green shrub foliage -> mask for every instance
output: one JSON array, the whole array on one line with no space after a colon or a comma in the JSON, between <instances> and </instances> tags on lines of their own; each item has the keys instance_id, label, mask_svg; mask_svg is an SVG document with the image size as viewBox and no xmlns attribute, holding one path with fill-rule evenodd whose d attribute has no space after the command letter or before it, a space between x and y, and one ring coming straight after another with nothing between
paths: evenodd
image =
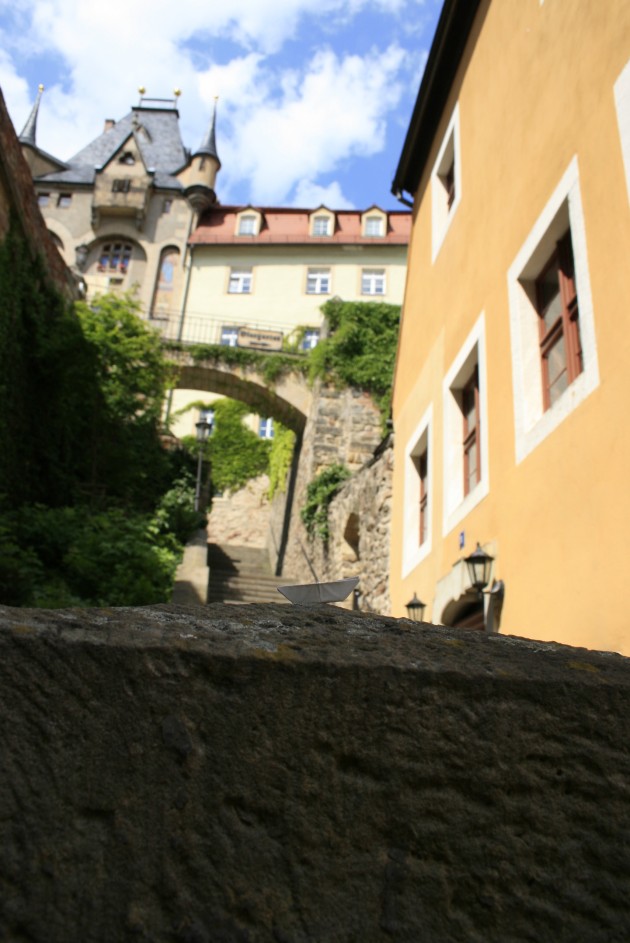
<instances>
[{"instance_id":1,"label":"green shrub foliage","mask_svg":"<svg viewBox=\"0 0 630 943\"><path fill-rule=\"evenodd\" d=\"M292 460L296 437L293 431L276 422L274 422L274 437L271 443L271 449L269 455L269 486L268 495L271 500L277 492L286 492L288 474Z\"/></svg>"},{"instance_id":2,"label":"green shrub foliage","mask_svg":"<svg viewBox=\"0 0 630 943\"><path fill-rule=\"evenodd\" d=\"M213 491L235 490L243 486L250 480L268 471L270 445L269 441L261 439L251 430L244 425L243 420L250 411L248 406L234 400L224 399L212 404L215 413L213 434L208 441L207 448L211 466L211 478Z\"/></svg>"},{"instance_id":3,"label":"green shrub foliage","mask_svg":"<svg viewBox=\"0 0 630 943\"><path fill-rule=\"evenodd\" d=\"M311 379L318 377L342 386L352 386L370 392L379 406L384 424L389 417L391 402L391 392L399 329L400 307L384 303L362 302L346 302L332 299L321 306L329 327L329 336L322 339L309 355L309 375Z\"/></svg>"},{"instance_id":4,"label":"green shrub foliage","mask_svg":"<svg viewBox=\"0 0 630 943\"><path fill-rule=\"evenodd\" d=\"M310 537L319 537L326 543L329 538L329 531L328 508L331 501L345 480L349 478L351 473L348 468L340 464L333 464L322 471L307 485L306 502L300 513L304 524Z\"/></svg>"}]
</instances>

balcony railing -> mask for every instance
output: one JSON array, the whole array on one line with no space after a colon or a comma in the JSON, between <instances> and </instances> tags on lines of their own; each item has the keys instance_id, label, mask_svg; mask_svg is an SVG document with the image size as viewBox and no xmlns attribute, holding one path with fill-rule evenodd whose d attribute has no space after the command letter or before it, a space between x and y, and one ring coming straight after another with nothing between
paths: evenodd
<instances>
[{"instance_id":1,"label":"balcony railing","mask_svg":"<svg viewBox=\"0 0 630 943\"><path fill-rule=\"evenodd\" d=\"M296 325L273 321L228 322L225 318L218 319L211 316L185 315L183 322L180 314L170 313L147 319L147 323L159 332L163 340L179 342L188 345L198 344L244 346L257 346L261 349L280 350L285 342L297 339L299 330ZM251 335L260 334L261 341L258 345L255 340L251 341ZM240 344L238 336L242 329ZM269 339L269 344L264 342Z\"/></svg>"}]
</instances>

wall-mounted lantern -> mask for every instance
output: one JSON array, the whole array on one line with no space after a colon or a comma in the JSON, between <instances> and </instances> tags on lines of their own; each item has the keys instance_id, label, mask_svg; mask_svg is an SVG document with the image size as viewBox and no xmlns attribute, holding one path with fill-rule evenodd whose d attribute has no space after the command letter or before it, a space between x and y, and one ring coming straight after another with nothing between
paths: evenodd
<instances>
[{"instance_id":1,"label":"wall-mounted lantern","mask_svg":"<svg viewBox=\"0 0 630 943\"><path fill-rule=\"evenodd\" d=\"M419 600L415 591L413 597L406 605L408 617L411 621L422 622L426 604Z\"/></svg>"},{"instance_id":2,"label":"wall-mounted lantern","mask_svg":"<svg viewBox=\"0 0 630 943\"><path fill-rule=\"evenodd\" d=\"M473 588L481 595L490 582L491 569L494 558L485 552L478 542L476 548L468 557L463 558L467 566L469 575Z\"/></svg>"},{"instance_id":3,"label":"wall-mounted lantern","mask_svg":"<svg viewBox=\"0 0 630 943\"><path fill-rule=\"evenodd\" d=\"M80 271L84 271L86 266L89 252L88 245L82 244L75 248L75 256L76 266Z\"/></svg>"}]
</instances>

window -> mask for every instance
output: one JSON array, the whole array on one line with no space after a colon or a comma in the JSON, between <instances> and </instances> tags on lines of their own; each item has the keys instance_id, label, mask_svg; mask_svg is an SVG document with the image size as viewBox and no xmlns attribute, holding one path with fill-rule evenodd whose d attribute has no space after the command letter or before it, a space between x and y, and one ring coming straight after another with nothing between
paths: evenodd
<instances>
[{"instance_id":1,"label":"window","mask_svg":"<svg viewBox=\"0 0 630 943\"><path fill-rule=\"evenodd\" d=\"M238 232L239 235L256 235L256 225L257 221L256 216L249 214L241 215L239 219Z\"/></svg>"},{"instance_id":2,"label":"window","mask_svg":"<svg viewBox=\"0 0 630 943\"><path fill-rule=\"evenodd\" d=\"M330 268L309 268L307 274L307 284L306 291L310 294L326 294L330 292Z\"/></svg>"},{"instance_id":3,"label":"window","mask_svg":"<svg viewBox=\"0 0 630 943\"><path fill-rule=\"evenodd\" d=\"M165 198L163 202L162 209L162 214L169 214L172 208L173 200L169 198Z\"/></svg>"},{"instance_id":4,"label":"window","mask_svg":"<svg viewBox=\"0 0 630 943\"><path fill-rule=\"evenodd\" d=\"M222 327L220 343L223 346L236 347L238 342L238 328L231 326Z\"/></svg>"},{"instance_id":5,"label":"window","mask_svg":"<svg viewBox=\"0 0 630 943\"><path fill-rule=\"evenodd\" d=\"M459 109L458 104L454 110L432 171L431 180L432 228L432 261L435 261L452 220L461 199L461 165L459 123Z\"/></svg>"},{"instance_id":6,"label":"window","mask_svg":"<svg viewBox=\"0 0 630 943\"><path fill-rule=\"evenodd\" d=\"M558 242L553 254L536 281L536 299L539 322L544 408L548 410L582 371L582 352L579 332L577 295L575 285L574 264L570 232L567 232Z\"/></svg>"},{"instance_id":7,"label":"window","mask_svg":"<svg viewBox=\"0 0 630 943\"><path fill-rule=\"evenodd\" d=\"M365 223L365 236L370 237L382 237L384 230L384 221L382 217L377 215L367 216Z\"/></svg>"},{"instance_id":8,"label":"window","mask_svg":"<svg viewBox=\"0 0 630 943\"><path fill-rule=\"evenodd\" d=\"M57 206L60 208L67 208L71 205L72 199L72 194L66 194L59 194L57 202Z\"/></svg>"},{"instance_id":9,"label":"window","mask_svg":"<svg viewBox=\"0 0 630 943\"><path fill-rule=\"evenodd\" d=\"M508 288L513 384L516 461L520 462L550 434L599 384L598 360L585 231L579 184L578 163L574 158L547 203L508 272Z\"/></svg>"},{"instance_id":10,"label":"window","mask_svg":"<svg viewBox=\"0 0 630 943\"><path fill-rule=\"evenodd\" d=\"M38 193L38 205L43 207L44 206L48 206L50 202L50 193Z\"/></svg>"},{"instance_id":11,"label":"window","mask_svg":"<svg viewBox=\"0 0 630 943\"><path fill-rule=\"evenodd\" d=\"M317 346L318 340L319 342L320 333L319 329L313 329L309 328L304 331L301 343L301 349L306 350L310 350Z\"/></svg>"},{"instance_id":12,"label":"window","mask_svg":"<svg viewBox=\"0 0 630 943\"><path fill-rule=\"evenodd\" d=\"M444 439L443 470L444 478L443 533L447 533L485 497L489 490L487 402L485 347L485 320L482 312L443 380L443 423Z\"/></svg>"},{"instance_id":13,"label":"window","mask_svg":"<svg viewBox=\"0 0 630 943\"><path fill-rule=\"evenodd\" d=\"M131 180L128 178L124 179L114 179L112 183L112 192L117 192L126 193L130 191L131 184Z\"/></svg>"},{"instance_id":14,"label":"window","mask_svg":"<svg viewBox=\"0 0 630 943\"><path fill-rule=\"evenodd\" d=\"M428 451L426 447L416 461L419 481L419 546L423 545L428 538Z\"/></svg>"},{"instance_id":15,"label":"window","mask_svg":"<svg viewBox=\"0 0 630 943\"><path fill-rule=\"evenodd\" d=\"M478 483L480 479L479 446L480 441L479 414L479 385L478 370L476 366L472 375L465 385L462 390L463 444L464 496L468 495Z\"/></svg>"},{"instance_id":16,"label":"window","mask_svg":"<svg viewBox=\"0 0 630 943\"><path fill-rule=\"evenodd\" d=\"M364 295L385 295L385 269L363 269L361 279L361 293Z\"/></svg>"},{"instance_id":17,"label":"window","mask_svg":"<svg viewBox=\"0 0 630 943\"><path fill-rule=\"evenodd\" d=\"M628 196L630 202L630 62L629 60L614 85L614 93L623 162L624 166Z\"/></svg>"},{"instance_id":18,"label":"window","mask_svg":"<svg viewBox=\"0 0 630 943\"><path fill-rule=\"evenodd\" d=\"M251 293L252 285L252 268L246 269L231 269L229 278L228 293Z\"/></svg>"},{"instance_id":19,"label":"window","mask_svg":"<svg viewBox=\"0 0 630 943\"><path fill-rule=\"evenodd\" d=\"M330 233L330 219L328 216L320 215L316 215L313 220L312 234L315 236L328 236Z\"/></svg>"},{"instance_id":20,"label":"window","mask_svg":"<svg viewBox=\"0 0 630 943\"><path fill-rule=\"evenodd\" d=\"M161 251L151 310L151 317L165 317L174 312L173 301L174 290L178 287L180 270L179 265L179 250L175 247L169 247Z\"/></svg>"},{"instance_id":21,"label":"window","mask_svg":"<svg viewBox=\"0 0 630 943\"><path fill-rule=\"evenodd\" d=\"M274 439L274 433L273 418L261 418L259 422L259 437L265 439Z\"/></svg>"},{"instance_id":22,"label":"window","mask_svg":"<svg viewBox=\"0 0 630 943\"><path fill-rule=\"evenodd\" d=\"M405 450L404 473L404 491L402 577L406 577L431 551L431 521L432 517L431 478L432 446L432 427L433 411L430 405L410 438Z\"/></svg>"},{"instance_id":23,"label":"window","mask_svg":"<svg viewBox=\"0 0 630 943\"><path fill-rule=\"evenodd\" d=\"M119 158L118 163L130 166L135 164L135 157L131 151L127 151Z\"/></svg>"},{"instance_id":24,"label":"window","mask_svg":"<svg viewBox=\"0 0 630 943\"><path fill-rule=\"evenodd\" d=\"M99 271L116 271L122 274L126 274L131 259L132 247L130 244L122 243L106 243L101 250L97 267Z\"/></svg>"}]
</instances>

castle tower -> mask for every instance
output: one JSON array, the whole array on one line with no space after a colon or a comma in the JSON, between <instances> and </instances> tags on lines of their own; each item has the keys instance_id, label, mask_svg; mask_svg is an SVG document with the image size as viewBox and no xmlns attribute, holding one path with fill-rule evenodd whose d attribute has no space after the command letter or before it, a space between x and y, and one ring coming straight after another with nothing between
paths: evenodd
<instances>
[{"instance_id":1,"label":"castle tower","mask_svg":"<svg viewBox=\"0 0 630 943\"><path fill-rule=\"evenodd\" d=\"M199 214L217 202L215 190L216 175L221 167L216 145L216 114L217 108L215 99L212 117L207 132L198 149L192 153L188 167L180 176L181 181L184 186L184 195L193 209Z\"/></svg>"}]
</instances>

